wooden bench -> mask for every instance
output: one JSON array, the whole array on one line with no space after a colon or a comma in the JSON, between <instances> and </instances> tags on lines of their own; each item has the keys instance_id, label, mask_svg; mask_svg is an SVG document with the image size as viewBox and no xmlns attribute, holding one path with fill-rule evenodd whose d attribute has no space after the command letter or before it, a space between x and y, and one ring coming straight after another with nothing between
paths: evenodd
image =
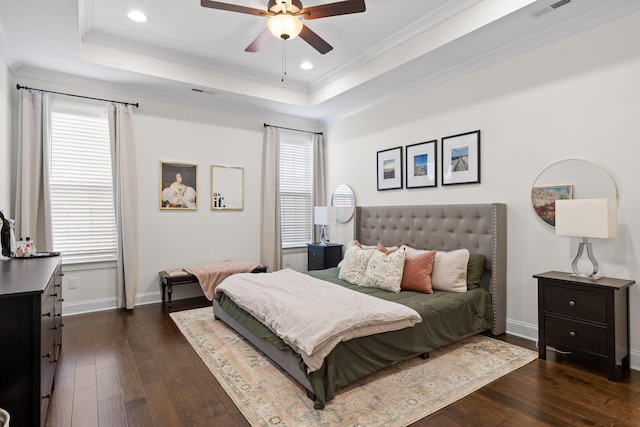
<instances>
[{"instance_id":1,"label":"wooden bench","mask_svg":"<svg viewBox=\"0 0 640 427\"><path fill-rule=\"evenodd\" d=\"M164 270L159 272L160 281L160 285L162 289L162 302L165 303L165 289L168 296L168 307L170 310L172 303L172 288L174 285L193 284L200 284L196 276L191 274L184 270ZM251 273L266 273L268 267L264 266L260 266L251 271Z\"/></svg>"}]
</instances>

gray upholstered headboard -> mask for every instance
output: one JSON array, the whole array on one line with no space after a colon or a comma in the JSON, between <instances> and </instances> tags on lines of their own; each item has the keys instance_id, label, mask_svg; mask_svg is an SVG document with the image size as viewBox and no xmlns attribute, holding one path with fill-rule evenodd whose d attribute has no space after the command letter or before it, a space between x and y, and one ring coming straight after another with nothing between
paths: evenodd
<instances>
[{"instance_id":1,"label":"gray upholstered headboard","mask_svg":"<svg viewBox=\"0 0 640 427\"><path fill-rule=\"evenodd\" d=\"M492 333L498 335L506 332L506 260L507 256L506 243L506 205L499 203L486 204L424 205L402 206L356 207L354 226L354 238L366 245L374 245L380 242L386 246L405 244L418 249L432 249L448 251L457 249L466 248L472 253L485 255L486 260L482 286L491 293L494 319Z\"/></svg>"}]
</instances>

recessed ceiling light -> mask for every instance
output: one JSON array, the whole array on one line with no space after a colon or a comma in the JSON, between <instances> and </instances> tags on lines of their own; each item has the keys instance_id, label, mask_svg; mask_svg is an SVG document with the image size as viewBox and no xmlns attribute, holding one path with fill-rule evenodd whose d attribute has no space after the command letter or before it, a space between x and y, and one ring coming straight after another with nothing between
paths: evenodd
<instances>
[{"instance_id":1,"label":"recessed ceiling light","mask_svg":"<svg viewBox=\"0 0 640 427\"><path fill-rule=\"evenodd\" d=\"M306 61L300 64L300 68L304 70L309 70L313 68L313 64L310 62Z\"/></svg>"},{"instance_id":2,"label":"recessed ceiling light","mask_svg":"<svg viewBox=\"0 0 640 427\"><path fill-rule=\"evenodd\" d=\"M138 10L132 10L134 11L130 11L127 15L130 19L136 22L146 22L148 18L147 17L144 13Z\"/></svg>"}]
</instances>

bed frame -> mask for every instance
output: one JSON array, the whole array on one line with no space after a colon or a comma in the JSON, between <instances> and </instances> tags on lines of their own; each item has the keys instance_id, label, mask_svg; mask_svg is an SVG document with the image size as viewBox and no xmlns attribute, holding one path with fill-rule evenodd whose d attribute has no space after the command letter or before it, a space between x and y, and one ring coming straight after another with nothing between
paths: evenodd
<instances>
[{"instance_id":1,"label":"bed frame","mask_svg":"<svg viewBox=\"0 0 640 427\"><path fill-rule=\"evenodd\" d=\"M485 271L481 285L490 292L492 297L493 319L492 334L499 335L506 332L506 205L500 203L486 204L432 205L398 206L356 207L354 226L354 238L366 245L375 245L380 242L387 246L406 244L417 249L433 249L447 251L466 248L472 253L485 255ZM221 309L214 298L213 309L216 318L222 320L257 347L275 363L297 380L306 390L309 397L314 398L312 387L299 365L298 360L289 353L279 350L269 342L255 335Z\"/></svg>"}]
</instances>

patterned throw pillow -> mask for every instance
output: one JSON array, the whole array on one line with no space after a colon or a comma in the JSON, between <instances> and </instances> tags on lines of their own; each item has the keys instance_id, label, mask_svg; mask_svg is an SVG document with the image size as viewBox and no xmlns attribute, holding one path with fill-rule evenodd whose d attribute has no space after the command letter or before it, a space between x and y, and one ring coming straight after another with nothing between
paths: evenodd
<instances>
[{"instance_id":1,"label":"patterned throw pillow","mask_svg":"<svg viewBox=\"0 0 640 427\"><path fill-rule=\"evenodd\" d=\"M376 250L370 257L361 285L366 287L377 288L397 293L400 292L405 260L405 250L397 250L387 255L383 252Z\"/></svg>"},{"instance_id":2,"label":"patterned throw pillow","mask_svg":"<svg viewBox=\"0 0 640 427\"><path fill-rule=\"evenodd\" d=\"M344 259L340 268L338 278L346 281L350 283L359 285L362 281L363 276L370 258L374 252L378 252L374 249L362 249L356 245L352 245L346 251Z\"/></svg>"}]
</instances>

